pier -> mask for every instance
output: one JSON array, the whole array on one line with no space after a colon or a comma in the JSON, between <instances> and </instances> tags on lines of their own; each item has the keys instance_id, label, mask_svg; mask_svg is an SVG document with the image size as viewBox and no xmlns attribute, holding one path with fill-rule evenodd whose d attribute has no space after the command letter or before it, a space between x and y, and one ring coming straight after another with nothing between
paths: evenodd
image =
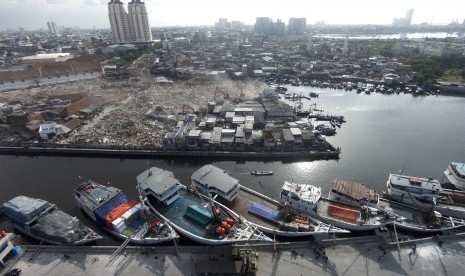
<instances>
[{"instance_id":1,"label":"pier","mask_svg":"<svg viewBox=\"0 0 465 276\"><path fill-rule=\"evenodd\" d=\"M307 275L312 274L347 275L461 275L464 249L463 235L457 234L405 242L398 244L384 241L380 236L375 236L325 240L278 243L271 245L244 245L239 248L256 250L259 254L257 275ZM210 260L222 262L231 259L232 246L215 247L209 246L158 246L151 247L129 246L120 254L110 259L117 247L90 247L86 246L68 247L31 245L23 246L24 254L8 261L2 273L15 268L21 270L23 275L195 275L197 264Z\"/></svg>"}]
</instances>

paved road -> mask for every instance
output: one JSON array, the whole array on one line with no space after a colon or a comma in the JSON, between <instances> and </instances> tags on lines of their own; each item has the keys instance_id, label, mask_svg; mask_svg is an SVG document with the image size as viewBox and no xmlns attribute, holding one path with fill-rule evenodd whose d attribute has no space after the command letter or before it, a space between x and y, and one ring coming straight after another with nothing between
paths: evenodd
<instances>
[{"instance_id":1,"label":"paved road","mask_svg":"<svg viewBox=\"0 0 465 276\"><path fill-rule=\"evenodd\" d=\"M306 242L292 243L278 247L276 251L270 246L259 248L259 271L257 275L395 275L403 274L408 275L462 275L465 270L465 242L453 240L446 240L440 246L437 241L429 240L418 244L414 252L412 243L404 245L399 253L396 246L388 246L385 255L380 242L367 241L350 244L326 245L324 251L329 260L324 261L323 252L314 244ZM88 248L82 249L47 247L40 249L27 249L24 255L16 262L10 261L7 269L18 268L22 270L22 275L173 275L195 275L195 263L199 260L207 260L214 255L217 260L227 259L230 255L230 249L226 247L178 247L176 255L176 247L163 247L149 248L131 247L126 249L124 253L110 260L114 248ZM69 254L69 258L65 258L64 254ZM318 259L315 250L320 254Z\"/></svg>"}]
</instances>

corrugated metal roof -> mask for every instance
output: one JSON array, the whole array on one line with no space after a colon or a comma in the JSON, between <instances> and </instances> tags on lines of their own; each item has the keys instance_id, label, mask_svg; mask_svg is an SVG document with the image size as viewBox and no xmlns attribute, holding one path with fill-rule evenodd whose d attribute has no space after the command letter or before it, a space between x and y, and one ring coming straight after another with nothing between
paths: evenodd
<instances>
[{"instance_id":1,"label":"corrugated metal roof","mask_svg":"<svg viewBox=\"0 0 465 276\"><path fill-rule=\"evenodd\" d=\"M336 192L347 196L358 201L365 198L371 201L378 201L378 196L377 192L373 189L368 187L361 183L356 182L339 178L332 181L332 190Z\"/></svg>"}]
</instances>

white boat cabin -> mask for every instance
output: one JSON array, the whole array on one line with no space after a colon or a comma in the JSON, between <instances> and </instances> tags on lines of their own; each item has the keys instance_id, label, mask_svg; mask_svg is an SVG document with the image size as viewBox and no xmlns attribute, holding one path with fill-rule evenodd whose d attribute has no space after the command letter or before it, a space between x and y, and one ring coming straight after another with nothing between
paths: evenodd
<instances>
[{"instance_id":1,"label":"white boat cabin","mask_svg":"<svg viewBox=\"0 0 465 276\"><path fill-rule=\"evenodd\" d=\"M158 168L153 167L137 175L137 181L139 188L143 194L147 195L149 194L153 195L156 199L165 204L169 205L173 202L180 197L179 192L182 186L178 180L174 176L172 172Z\"/></svg>"},{"instance_id":2,"label":"white boat cabin","mask_svg":"<svg viewBox=\"0 0 465 276\"><path fill-rule=\"evenodd\" d=\"M321 197L321 189L322 188L307 184L301 184L285 181L282 187L280 195L280 202L289 204L291 208L298 210L305 211L309 211L313 210L316 206L318 202Z\"/></svg>"},{"instance_id":3,"label":"white boat cabin","mask_svg":"<svg viewBox=\"0 0 465 276\"><path fill-rule=\"evenodd\" d=\"M236 197L240 187L238 180L232 177L224 170L219 168L212 165L205 165L199 169L194 172L191 177L191 183L194 187L199 189L205 194L215 194L229 201L233 201Z\"/></svg>"},{"instance_id":4,"label":"white boat cabin","mask_svg":"<svg viewBox=\"0 0 465 276\"><path fill-rule=\"evenodd\" d=\"M410 198L414 198L420 201L427 202L432 202L439 197L443 190L441 185L439 181L435 179L429 178L423 178L401 175L394 174L390 174L389 179L387 183L387 189L389 196L396 198L404 199Z\"/></svg>"}]
</instances>

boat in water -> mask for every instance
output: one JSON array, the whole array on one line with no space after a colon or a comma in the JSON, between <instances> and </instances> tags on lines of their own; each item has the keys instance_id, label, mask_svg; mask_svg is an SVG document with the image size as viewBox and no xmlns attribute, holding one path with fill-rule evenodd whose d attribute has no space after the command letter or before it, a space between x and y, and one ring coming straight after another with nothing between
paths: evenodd
<instances>
[{"instance_id":1,"label":"boat in water","mask_svg":"<svg viewBox=\"0 0 465 276\"><path fill-rule=\"evenodd\" d=\"M257 170L250 172L250 174L256 176L260 176L273 175L273 171L260 171Z\"/></svg>"},{"instance_id":2,"label":"boat in water","mask_svg":"<svg viewBox=\"0 0 465 276\"><path fill-rule=\"evenodd\" d=\"M455 217L460 219L465 218L465 192L456 190L444 189L438 180L431 178L424 178L404 175L390 174L386 186L389 199L426 211L430 210L432 205L435 205L435 210L445 216Z\"/></svg>"},{"instance_id":3,"label":"boat in water","mask_svg":"<svg viewBox=\"0 0 465 276\"><path fill-rule=\"evenodd\" d=\"M386 212L369 206L359 206L355 205L328 199L321 196L321 188L308 184L302 184L285 181L282 187L280 195L280 203L287 204L293 209L305 213L328 224L341 228L356 232L360 232L374 230L380 227L391 224L392 220Z\"/></svg>"},{"instance_id":4,"label":"boat in water","mask_svg":"<svg viewBox=\"0 0 465 276\"><path fill-rule=\"evenodd\" d=\"M137 182L140 190L147 198L146 202L155 213L168 221L178 233L196 242L209 245L218 245L263 242L272 242L272 240L261 232L252 224L242 217L232 211L217 204L209 197L203 195L196 189L196 185L193 185L189 188L183 185L176 179L171 171L165 170L155 167L146 170L137 176Z\"/></svg>"},{"instance_id":5,"label":"boat in water","mask_svg":"<svg viewBox=\"0 0 465 276\"><path fill-rule=\"evenodd\" d=\"M42 242L55 245L81 245L93 242L102 238L102 237L86 226L79 220L60 210L53 204L45 200L33 198L21 195L14 198L3 204L3 212L5 217L12 223L14 228L24 234Z\"/></svg>"},{"instance_id":6,"label":"boat in water","mask_svg":"<svg viewBox=\"0 0 465 276\"><path fill-rule=\"evenodd\" d=\"M450 184L451 184L456 188L460 190L465 191L465 163L451 162L448 166L444 173L448 180Z\"/></svg>"},{"instance_id":7,"label":"boat in water","mask_svg":"<svg viewBox=\"0 0 465 276\"><path fill-rule=\"evenodd\" d=\"M236 199L232 202L228 202L217 200L222 205L247 219L251 223L255 225L259 230L267 234L283 237L303 237L334 234L345 234L351 232L322 222L306 214L292 210L289 206L283 204L262 194L243 186L241 186Z\"/></svg>"},{"instance_id":8,"label":"boat in water","mask_svg":"<svg viewBox=\"0 0 465 276\"><path fill-rule=\"evenodd\" d=\"M413 232L430 233L438 232L461 228L465 226L464 221L460 219L450 218L442 216L440 212L435 211L434 205L429 205L429 210L424 210L384 198L380 198L377 192L373 189L361 183L339 178L333 181L330 193L328 198L335 200L362 206L367 205L376 208L385 212L392 218L397 228Z\"/></svg>"},{"instance_id":9,"label":"boat in water","mask_svg":"<svg viewBox=\"0 0 465 276\"><path fill-rule=\"evenodd\" d=\"M129 200L127 196L119 189L111 186L105 186L97 183L91 180L87 180L80 184L74 191L73 195L79 207L99 226L106 231L119 238L123 239L135 244L152 245L171 241L180 237L178 235L164 219L152 212L143 204L139 201L135 200Z\"/></svg>"}]
</instances>

